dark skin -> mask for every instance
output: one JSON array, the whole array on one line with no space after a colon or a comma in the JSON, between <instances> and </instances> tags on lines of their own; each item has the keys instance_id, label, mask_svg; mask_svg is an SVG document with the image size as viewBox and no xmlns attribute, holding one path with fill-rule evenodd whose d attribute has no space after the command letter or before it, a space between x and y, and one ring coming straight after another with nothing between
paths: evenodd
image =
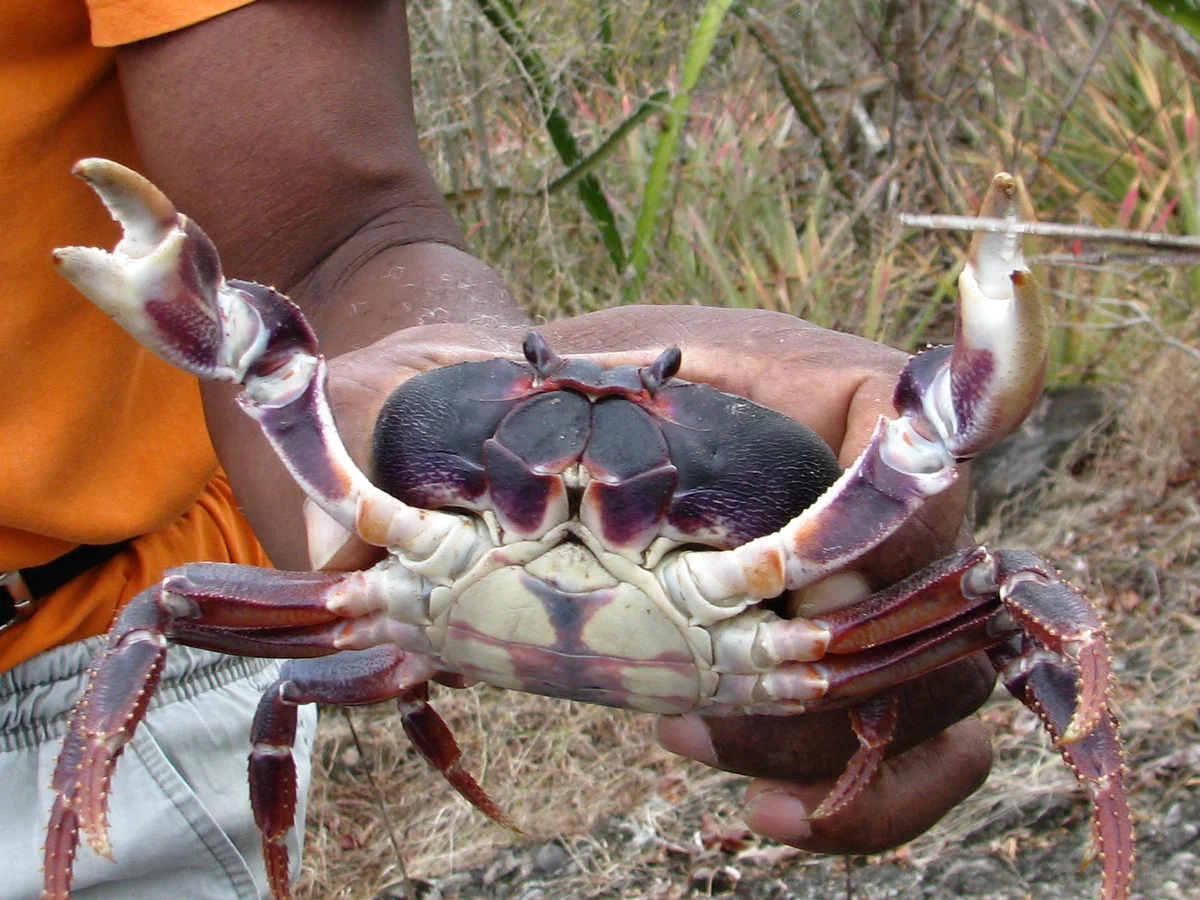
<instances>
[{"instance_id":1,"label":"dark skin","mask_svg":"<svg viewBox=\"0 0 1200 900\"><path fill-rule=\"evenodd\" d=\"M366 466L370 433L379 407L396 385L420 371L470 358L517 354L527 320L495 273L471 255L420 154L412 110L405 13L402 3L273 0L248 6L176 33L119 49L120 74L146 174L215 240L229 275L274 285L294 298L311 319L331 360L330 391L340 429L353 455ZM903 721L894 756L861 798L835 817L806 824L802 810L815 808L856 746L844 710L798 716L695 720L661 720L660 737L668 748L752 777L747 818L752 827L802 848L822 852L867 853L912 840L982 783L990 767L991 747L973 712L990 694L994 676L983 658L972 658L901 688ZM846 465L860 452L880 414L895 415L889 398L904 354L775 313L643 305L584 316L539 329L560 354L596 354L609 363L648 362L671 343L683 349L682 378L704 381L790 415L818 431ZM309 568L300 493L224 385L203 387L213 443L263 544L281 568ZM971 539L964 520L965 489L957 489L931 503L896 536L858 563L861 590L887 585Z\"/></svg>"}]
</instances>

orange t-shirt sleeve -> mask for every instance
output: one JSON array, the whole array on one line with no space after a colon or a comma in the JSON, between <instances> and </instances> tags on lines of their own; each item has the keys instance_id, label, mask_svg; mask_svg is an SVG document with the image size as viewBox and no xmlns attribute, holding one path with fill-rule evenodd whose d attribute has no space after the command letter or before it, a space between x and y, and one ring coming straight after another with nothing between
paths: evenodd
<instances>
[{"instance_id":1,"label":"orange t-shirt sleeve","mask_svg":"<svg viewBox=\"0 0 1200 900\"><path fill-rule=\"evenodd\" d=\"M134 42L178 30L248 4L254 0L87 0L91 25L92 44L99 47L110 47Z\"/></svg>"}]
</instances>

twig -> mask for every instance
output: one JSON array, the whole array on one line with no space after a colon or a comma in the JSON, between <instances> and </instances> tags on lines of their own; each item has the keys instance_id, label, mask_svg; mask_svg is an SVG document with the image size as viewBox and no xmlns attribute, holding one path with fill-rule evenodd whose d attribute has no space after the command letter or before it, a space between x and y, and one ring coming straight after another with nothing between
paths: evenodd
<instances>
[{"instance_id":1,"label":"twig","mask_svg":"<svg viewBox=\"0 0 1200 900\"><path fill-rule=\"evenodd\" d=\"M1027 186L1032 186L1038 175L1042 161L1047 158L1056 143L1066 118L1090 75L1091 71L1108 40L1120 9L1125 0L1114 0L1104 24L1088 58L1079 73L1060 109L1059 114L1053 126L1043 141L1031 171L1025 181Z\"/></svg>"},{"instance_id":2,"label":"twig","mask_svg":"<svg viewBox=\"0 0 1200 900\"><path fill-rule=\"evenodd\" d=\"M471 61L468 68L472 80L471 115L483 185L487 220L484 229L487 238L485 242L489 249L494 244L499 221L499 211L494 173L490 155L486 118L482 99L483 85L478 21L471 17L470 27Z\"/></svg>"},{"instance_id":3,"label":"twig","mask_svg":"<svg viewBox=\"0 0 1200 900\"><path fill-rule=\"evenodd\" d=\"M1057 267L1092 268L1097 269L1119 267L1133 265L1141 268L1200 265L1200 251L1166 250L1159 252L1134 251L1085 250L1078 253L1050 253L1029 257L1029 263Z\"/></svg>"},{"instance_id":4,"label":"twig","mask_svg":"<svg viewBox=\"0 0 1200 900\"><path fill-rule=\"evenodd\" d=\"M1160 342L1200 361L1200 348L1180 340L1167 332L1157 320L1147 312L1144 304L1137 301L1115 298L1097 298L1096 305L1113 320L1115 327L1131 327L1141 325L1150 329ZM1119 318L1116 310L1130 310L1133 314L1123 318Z\"/></svg>"},{"instance_id":5,"label":"twig","mask_svg":"<svg viewBox=\"0 0 1200 900\"><path fill-rule=\"evenodd\" d=\"M372 775L370 765L366 763L366 757L348 708L343 707L341 711L349 728L353 741L361 759L364 763L363 769L384 823L391 844L393 848L404 885L406 900L417 900L415 889L411 881L382 795Z\"/></svg>"},{"instance_id":6,"label":"twig","mask_svg":"<svg viewBox=\"0 0 1200 900\"><path fill-rule=\"evenodd\" d=\"M745 3L738 2L731 8L734 13L745 20L747 29L769 61L775 66L779 84L800 120L817 140L819 151L826 168L833 177L833 185L848 200L855 195L855 185L848 173L849 169L838 147L830 138L827 125L811 92L796 68L789 63L784 52L757 12L748 8Z\"/></svg>"},{"instance_id":7,"label":"twig","mask_svg":"<svg viewBox=\"0 0 1200 900\"><path fill-rule=\"evenodd\" d=\"M1004 219L953 215L924 215L901 213L898 218L901 225L932 230L957 230L1030 235L1034 236L1147 246L1161 249L1200 252L1200 237L1186 236L1162 233L1047 222L1011 222Z\"/></svg>"}]
</instances>

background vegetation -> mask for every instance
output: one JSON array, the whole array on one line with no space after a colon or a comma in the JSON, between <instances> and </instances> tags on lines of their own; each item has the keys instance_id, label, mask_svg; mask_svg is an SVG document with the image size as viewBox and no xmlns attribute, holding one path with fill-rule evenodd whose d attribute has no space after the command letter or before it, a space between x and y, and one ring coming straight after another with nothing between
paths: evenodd
<instances>
[{"instance_id":1,"label":"background vegetation","mask_svg":"<svg viewBox=\"0 0 1200 900\"><path fill-rule=\"evenodd\" d=\"M412 0L409 11L423 145L477 252L503 274L517 297L539 318L571 315L627 301L767 307L910 350L952 338L954 286L969 236L905 228L897 212L972 214L992 172L1004 169L1022 176L1030 218L1200 237L1200 137L1197 119L1200 49L1190 34L1142 3L1075 0L861 0L832 2L696 0ZM995 543L1036 548L1088 590L1113 627L1137 817L1150 824L1200 782L1200 664L1191 648L1200 629L1200 566L1197 449L1200 444L1200 273L1194 258L1129 246L1031 241L1027 245L1053 309L1052 384L1098 383L1114 398L1112 420L1069 459L1037 502L1016 503L984 536ZM729 777L681 763L649 745L647 718L478 689L440 694L436 705L455 727L473 769L501 804L537 839L584 834L608 815L640 810L658 833L692 834L671 813L727 785ZM375 772L411 871L424 878L487 863L515 839L468 808L412 754L390 712L356 713L367 758L362 760L339 713L327 714L319 742L302 897L398 897L396 860L364 774ZM1082 814L1070 777L1018 705L999 702L984 712L995 728L1000 760L988 787L935 831L888 860L919 869L976 837L991 855L1010 860L1057 836ZM644 896L628 872L651 865L643 854L631 863L602 857L578 868L590 889L560 896ZM681 882L665 875L661 896L688 895L687 862ZM733 810L714 798L707 806L737 827ZM1080 841L1068 835L1060 852L1078 860Z\"/></svg>"}]
</instances>

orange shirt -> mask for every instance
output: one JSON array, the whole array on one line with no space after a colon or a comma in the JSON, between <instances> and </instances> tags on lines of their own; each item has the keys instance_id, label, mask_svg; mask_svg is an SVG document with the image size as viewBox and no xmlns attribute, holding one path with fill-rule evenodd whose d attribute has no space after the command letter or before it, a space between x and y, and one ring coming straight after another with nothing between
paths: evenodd
<instances>
[{"instance_id":1,"label":"orange shirt","mask_svg":"<svg viewBox=\"0 0 1200 900\"><path fill-rule=\"evenodd\" d=\"M120 232L88 188L68 174L80 157L103 156L140 169L116 74L114 46L175 30L244 4L247 0L18 0L0 4L0 228L0 275L4 307L0 322L0 357L5 361L0 403L0 572L46 563L81 543L102 544L142 535L129 550L72 582L43 603L32 620L0 634L0 672L50 647L105 631L116 609L169 566L194 559L265 562L218 469L204 425L197 382L147 352L56 274L49 258L53 247L76 244L112 247Z\"/></svg>"}]
</instances>

